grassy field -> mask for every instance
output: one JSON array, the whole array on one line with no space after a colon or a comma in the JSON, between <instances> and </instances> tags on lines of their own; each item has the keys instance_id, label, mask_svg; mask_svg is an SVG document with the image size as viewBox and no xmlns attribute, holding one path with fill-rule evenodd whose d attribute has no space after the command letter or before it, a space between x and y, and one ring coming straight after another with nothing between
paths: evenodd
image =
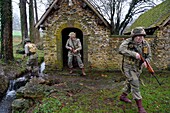
<instances>
[{"instance_id":1,"label":"grassy field","mask_svg":"<svg viewBox=\"0 0 170 113\"><path fill-rule=\"evenodd\" d=\"M123 88L123 82L120 77L123 75L120 73L113 73L101 72L99 73L88 73L88 77L84 78L77 76L56 76L56 80L63 78L63 83L65 84L69 84L70 85L67 87L62 86L60 87L54 86L61 91L57 91L46 97L40 102L38 102L34 108L33 112L36 113L137 113L137 109L135 101L133 100L131 95L127 96L132 100L133 104L127 104L118 100L121 93L121 89ZM160 71L157 75L158 79L162 82L162 86L159 86L155 79L148 74L149 73L142 74L142 79L144 83L141 87L141 93L143 97L143 105L147 112L150 113L169 113L170 109L170 89L169 91L170 83L169 85L170 77L170 72L165 72L167 73L161 72L160 74ZM104 77L102 75L108 75ZM62 87L62 91L60 88Z\"/></svg>"},{"instance_id":2,"label":"grassy field","mask_svg":"<svg viewBox=\"0 0 170 113\"><path fill-rule=\"evenodd\" d=\"M13 33L13 37L21 37L21 31L18 31L14 30Z\"/></svg>"},{"instance_id":3,"label":"grassy field","mask_svg":"<svg viewBox=\"0 0 170 113\"><path fill-rule=\"evenodd\" d=\"M53 78L55 84L51 85L47 94L42 100L34 101L35 102L34 106L29 106L30 109L23 109L17 113L137 113L137 108L134 100L133 100L131 95L127 96L134 102L131 104L126 104L123 102L119 101L119 97L121 93L122 87L123 89L124 78L121 73L111 72L87 72L87 77L75 76L70 76L58 75L58 73L54 73L48 76L53 76L56 78ZM141 93L143 97L143 105L148 113L169 113L170 109L170 89L169 91L170 85L169 83L170 79L170 71L164 71L160 72L156 72L156 75L163 85L159 86L155 79L146 72L142 74L141 79L145 82L141 87ZM22 59L22 54L16 54L15 51L20 43L21 39L16 31L13 39L14 45L14 55L15 59ZM38 51L39 56L43 56L42 54L42 50ZM60 81L58 84L58 80Z\"/></svg>"}]
</instances>

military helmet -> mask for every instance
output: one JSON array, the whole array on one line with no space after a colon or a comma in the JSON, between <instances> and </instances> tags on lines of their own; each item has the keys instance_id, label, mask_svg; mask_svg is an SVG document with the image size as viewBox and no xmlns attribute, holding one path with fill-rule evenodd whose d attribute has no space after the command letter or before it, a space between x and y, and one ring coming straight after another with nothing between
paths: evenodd
<instances>
[{"instance_id":1,"label":"military helmet","mask_svg":"<svg viewBox=\"0 0 170 113\"><path fill-rule=\"evenodd\" d=\"M25 38L25 42L30 42L32 41L28 38Z\"/></svg>"},{"instance_id":2,"label":"military helmet","mask_svg":"<svg viewBox=\"0 0 170 113\"><path fill-rule=\"evenodd\" d=\"M75 38L76 34L75 32L74 32L70 32L68 36L74 36Z\"/></svg>"},{"instance_id":3,"label":"military helmet","mask_svg":"<svg viewBox=\"0 0 170 113\"><path fill-rule=\"evenodd\" d=\"M146 33L143 27L137 27L134 29L132 29L131 34L132 38L134 38L136 36L146 36Z\"/></svg>"}]
</instances>

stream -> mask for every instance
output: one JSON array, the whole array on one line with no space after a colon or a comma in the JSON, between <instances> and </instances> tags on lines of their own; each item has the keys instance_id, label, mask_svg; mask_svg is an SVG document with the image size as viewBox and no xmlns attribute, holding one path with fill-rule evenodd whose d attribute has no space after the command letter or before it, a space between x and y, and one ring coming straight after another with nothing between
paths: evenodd
<instances>
[{"instance_id":1,"label":"stream","mask_svg":"<svg viewBox=\"0 0 170 113\"><path fill-rule=\"evenodd\" d=\"M11 105L16 96L16 90L23 86L25 86L25 85L28 81L24 76L19 78L18 78L15 80L10 80L10 83L7 91L5 96L4 96L0 102L0 113L13 113L11 112L12 110L12 109ZM45 63L43 62L40 67L40 75L42 74L44 69L45 69Z\"/></svg>"},{"instance_id":2,"label":"stream","mask_svg":"<svg viewBox=\"0 0 170 113\"><path fill-rule=\"evenodd\" d=\"M10 113L11 111L11 106L12 102L15 98L16 93L14 89L15 80L11 80L10 83L8 90L6 94L2 99L0 103L0 113Z\"/></svg>"}]
</instances>

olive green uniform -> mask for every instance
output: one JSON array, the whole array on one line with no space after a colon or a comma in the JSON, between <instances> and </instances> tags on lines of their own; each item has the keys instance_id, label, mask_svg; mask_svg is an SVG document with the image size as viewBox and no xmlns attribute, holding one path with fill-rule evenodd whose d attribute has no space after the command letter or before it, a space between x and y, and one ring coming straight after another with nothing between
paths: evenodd
<instances>
[{"instance_id":1,"label":"olive green uniform","mask_svg":"<svg viewBox=\"0 0 170 113\"><path fill-rule=\"evenodd\" d=\"M68 66L69 68L73 68L73 63L72 65L73 57L74 56L75 56L77 60L78 64L80 68L84 68L84 65L81 59L81 56L80 51L82 48L81 44L80 39L77 38L73 39L69 38L66 43L66 46L65 46L68 50L69 48L68 55ZM74 49L74 50L78 50L76 51L78 52L74 53L69 49L70 47Z\"/></svg>"},{"instance_id":2,"label":"olive green uniform","mask_svg":"<svg viewBox=\"0 0 170 113\"><path fill-rule=\"evenodd\" d=\"M127 94L130 94L128 93L132 92L133 99L138 99L136 100L142 99L142 97L140 93L139 86L139 77L142 72L142 70L143 66L141 61L136 59L136 53L138 53L144 57L149 63L151 59L151 50L149 45L147 41L145 39L141 44L137 44L131 39L133 38L128 38L120 45L119 49L119 53L123 55L122 66L122 70L126 77L127 78L125 87L123 88L123 92Z\"/></svg>"}]
</instances>

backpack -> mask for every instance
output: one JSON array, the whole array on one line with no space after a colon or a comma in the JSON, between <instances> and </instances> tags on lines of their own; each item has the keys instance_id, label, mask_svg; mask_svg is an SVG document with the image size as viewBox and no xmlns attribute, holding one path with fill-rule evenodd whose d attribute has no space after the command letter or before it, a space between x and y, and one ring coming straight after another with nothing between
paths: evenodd
<instances>
[{"instance_id":1,"label":"backpack","mask_svg":"<svg viewBox=\"0 0 170 113\"><path fill-rule=\"evenodd\" d=\"M35 44L31 43L29 45L28 43L29 51L29 52L34 53L36 53L37 48Z\"/></svg>"}]
</instances>

